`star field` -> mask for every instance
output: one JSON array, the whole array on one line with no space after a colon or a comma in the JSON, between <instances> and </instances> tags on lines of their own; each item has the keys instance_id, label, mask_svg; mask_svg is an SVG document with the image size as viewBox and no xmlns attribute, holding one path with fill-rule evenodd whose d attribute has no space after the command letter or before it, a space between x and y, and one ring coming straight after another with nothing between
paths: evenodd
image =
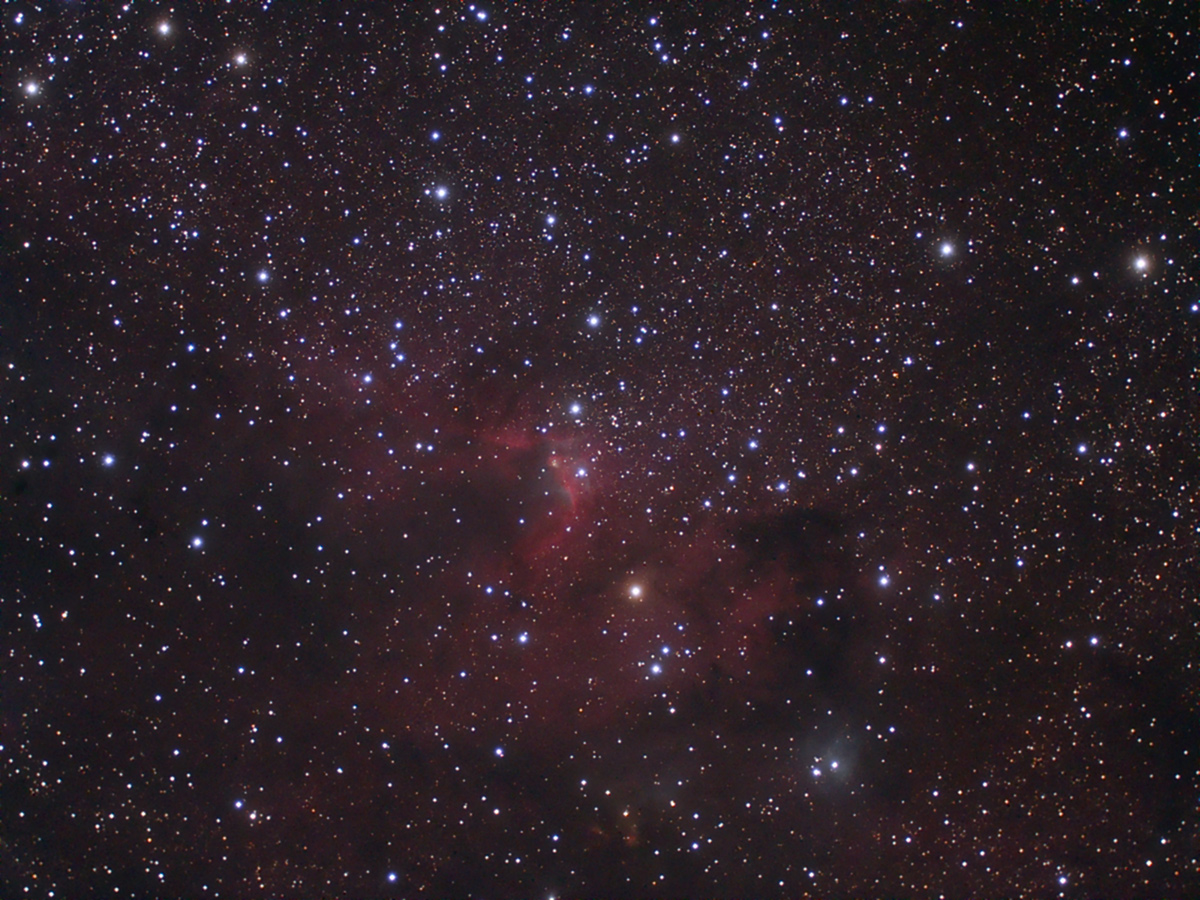
<instances>
[{"instance_id":1,"label":"star field","mask_svg":"<svg viewBox=\"0 0 1200 900\"><path fill-rule=\"evenodd\" d=\"M770 4L85 4L47 1L3 8L0 203L0 892L6 896L405 897L1195 896L1200 889L1199 411L1196 7L1191 2Z\"/></svg>"}]
</instances>

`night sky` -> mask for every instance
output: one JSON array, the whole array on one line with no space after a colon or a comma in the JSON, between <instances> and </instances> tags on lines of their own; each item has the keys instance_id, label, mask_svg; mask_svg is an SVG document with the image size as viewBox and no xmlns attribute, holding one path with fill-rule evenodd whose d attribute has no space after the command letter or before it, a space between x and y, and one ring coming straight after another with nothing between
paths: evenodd
<instances>
[{"instance_id":1,"label":"night sky","mask_svg":"<svg viewBox=\"0 0 1200 900\"><path fill-rule=\"evenodd\" d=\"M405 897L1190 896L1200 895L1200 431L1199 6L1194 3L549 4L47 3L4 5L0 103L0 886L3 896Z\"/></svg>"}]
</instances>

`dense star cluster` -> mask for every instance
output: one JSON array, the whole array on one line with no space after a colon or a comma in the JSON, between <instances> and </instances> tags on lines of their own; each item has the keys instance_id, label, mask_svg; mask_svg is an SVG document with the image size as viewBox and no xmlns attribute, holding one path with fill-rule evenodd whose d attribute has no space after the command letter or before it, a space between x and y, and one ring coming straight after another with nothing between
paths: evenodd
<instances>
[{"instance_id":1,"label":"dense star cluster","mask_svg":"<svg viewBox=\"0 0 1200 900\"><path fill-rule=\"evenodd\" d=\"M42 0L3 7L0 151L0 892L6 896L403 897L1195 896L1200 890L1200 537L1197 3L549 4L76 3Z\"/></svg>"}]
</instances>

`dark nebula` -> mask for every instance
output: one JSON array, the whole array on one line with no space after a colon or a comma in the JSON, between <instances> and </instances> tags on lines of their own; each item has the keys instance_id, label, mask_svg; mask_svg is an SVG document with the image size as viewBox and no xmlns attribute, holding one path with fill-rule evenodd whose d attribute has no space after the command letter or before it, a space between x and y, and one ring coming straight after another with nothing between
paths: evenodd
<instances>
[{"instance_id":1,"label":"dark nebula","mask_svg":"<svg viewBox=\"0 0 1200 900\"><path fill-rule=\"evenodd\" d=\"M979 2L608 4L41 3L4 5L0 135L0 895L15 897L1194 897L1200 895L1200 453L1197 3Z\"/></svg>"}]
</instances>

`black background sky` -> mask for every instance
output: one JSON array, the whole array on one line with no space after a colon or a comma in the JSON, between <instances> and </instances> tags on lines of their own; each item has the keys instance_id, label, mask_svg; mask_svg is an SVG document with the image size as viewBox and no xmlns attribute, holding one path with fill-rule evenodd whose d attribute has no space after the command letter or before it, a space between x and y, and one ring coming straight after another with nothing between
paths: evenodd
<instances>
[{"instance_id":1,"label":"black background sky","mask_svg":"<svg viewBox=\"0 0 1200 900\"><path fill-rule=\"evenodd\" d=\"M0 119L0 885L7 896L868 896L1195 896L1200 889L1197 432L1197 56L1200 10L1194 3L553 4L5 4Z\"/></svg>"}]
</instances>

